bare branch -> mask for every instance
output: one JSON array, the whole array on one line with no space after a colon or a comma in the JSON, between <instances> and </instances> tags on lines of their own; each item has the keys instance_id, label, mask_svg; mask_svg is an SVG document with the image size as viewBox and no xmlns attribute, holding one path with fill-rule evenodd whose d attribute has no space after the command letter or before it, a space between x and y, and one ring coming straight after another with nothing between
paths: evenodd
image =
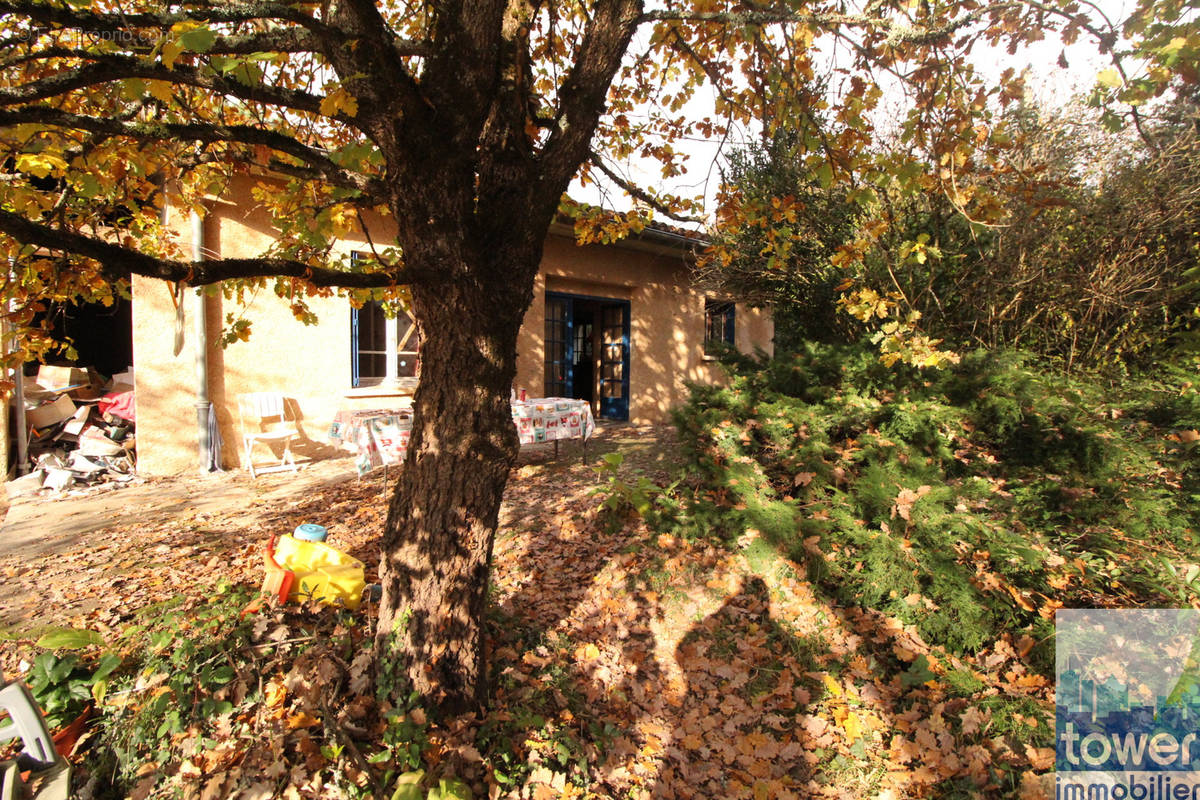
<instances>
[{"instance_id":1,"label":"bare branch","mask_svg":"<svg viewBox=\"0 0 1200 800\"><path fill-rule=\"evenodd\" d=\"M599 154L592 152L589 157L592 164L617 185L631 196L645 203L668 218L682 223L695 224L702 224L706 221L701 218L692 217L682 214L668 206L641 187L620 175L604 163Z\"/></svg>"}]
</instances>

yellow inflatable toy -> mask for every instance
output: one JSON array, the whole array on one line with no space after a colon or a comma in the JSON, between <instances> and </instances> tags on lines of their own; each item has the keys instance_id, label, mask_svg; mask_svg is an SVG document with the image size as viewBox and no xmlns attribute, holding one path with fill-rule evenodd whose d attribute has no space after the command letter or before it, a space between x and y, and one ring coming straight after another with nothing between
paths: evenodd
<instances>
[{"instance_id":1,"label":"yellow inflatable toy","mask_svg":"<svg viewBox=\"0 0 1200 800\"><path fill-rule=\"evenodd\" d=\"M322 542L304 541L289 534L279 537L275 548L274 557L279 567L295 574L287 599L296 602L304 602L313 598L326 604L343 606L353 611L359 607L365 585L364 563Z\"/></svg>"}]
</instances>

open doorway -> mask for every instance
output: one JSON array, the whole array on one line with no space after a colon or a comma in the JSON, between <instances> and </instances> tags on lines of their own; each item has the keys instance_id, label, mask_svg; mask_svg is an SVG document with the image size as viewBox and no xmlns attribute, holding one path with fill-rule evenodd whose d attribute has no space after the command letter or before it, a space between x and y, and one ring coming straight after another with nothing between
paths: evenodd
<instances>
[{"instance_id":1,"label":"open doorway","mask_svg":"<svg viewBox=\"0 0 1200 800\"><path fill-rule=\"evenodd\" d=\"M28 362L21 368L24 379L18 399L7 404L7 438L0 438L7 447L6 469L30 475L31 482L22 485L21 492L35 492L44 487L60 491L79 482L93 484L109 480L126 481L133 477L135 437L131 369L133 365L132 306L130 299L116 298L112 305L53 303L32 321L43 328L62 346L46 352L41 360Z\"/></svg>"},{"instance_id":2,"label":"open doorway","mask_svg":"<svg viewBox=\"0 0 1200 800\"><path fill-rule=\"evenodd\" d=\"M546 296L545 341L545 391L548 396L568 397L590 401L597 416L617 420L627 420L629 416L630 304L628 300L548 292Z\"/></svg>"},{"instance_id":3,"label":"open doorway","mask_svg":"<svg viewBox=\"0 0 1200 800\"><path fill-rule=\"evenodd\" d=\"M45 314L49 319L54 338L61 342L69 342L75 350L76 358L70 359L62 352L47 354L46 363L60 366L91 367L106 378L127 371L133 364L132 321L132 305L129 299L117 297L111 307L99 303L79 304L54 304ZM26 376L36 376L40 363L31 361L25 367Z\"/></svg>"}]
</instances>

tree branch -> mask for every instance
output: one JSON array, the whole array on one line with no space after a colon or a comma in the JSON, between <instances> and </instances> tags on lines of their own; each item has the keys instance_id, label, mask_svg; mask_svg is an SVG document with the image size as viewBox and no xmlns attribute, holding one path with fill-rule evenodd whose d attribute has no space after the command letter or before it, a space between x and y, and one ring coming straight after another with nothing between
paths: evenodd
<instances>
[{"instance_id":1,"label":"tree branch","mask_svg":"<svg viewBox=\"0 0 1200 800\"><path fill-rule=\"evenodd\" d=\"M452 114L461 121L463 141L478 142L478 132L485 123L501 72L498 58L504 29L514 23L505 17L507 0L452 0L430 3L433 19L430 24L431 30L436 31L436 40L424 65L422 80L423 90L440 112ZM346 0L355 3L364 3L374 8L373 0ZM464 63L463 54L470 54L469 63Z\"/></svg>"},{"instance_id":2,"label":"tree branch","mask_svg":"<svg viewBox=\"0 0 1200 800\"><path fill-rule=\"evenodd\" d=\"M10 0L0 0L0 14L22 16L40 23L84 31L105 32L109 33L127 31L132 28L155 28L166 31L179 22L230 23L275 20L297 24L319 34L327 32L327 26L313 17L301 11L302 4L259 2L241 5L226 3L162 13L133 12L129 13L106 13L76 10L65 4L54 4L39 2L14 2Z\"/></svg>"},{"instance_id":3,"label":"tree branch","mask_svg":"<svg viewBox=\"0 0 1200 800\"><path fill-rule=\"evenodd\" d=\"M651 22L711 22L744 26L789 23L824 25L843 25L888 24L889 20L883 17L873 17L864 15L837 13L822 14L816 13L803 13L785 9L771 10L730 12L695 12L660 9L642 13L637 20L639 25Z\"/></svg>"},{"instance_id":4,"label":"tree branch","mask_svg":"<svg viewBox=\"0 0 1200 800\"><path fill-rule=\"evenodd\" d=\"M556 125L542 150L542 160L546 167L543 182L556 203L579 165L588 157L590 143L601 115L604 111L607 91L642 16L643 6L641 0L598 0L573 66L562 87Z\"/></svg>"},{"instance_id":5,"label":"tree branch","mask_svg":"<svg viewBox=\"0 0 1200 800\"><path fill-rule=\"evenodd\" d=\"M745 112L750 113L749 109L728 94L725 86L727 82L717 73L714 65L702 58L678 31L673 31L673 35L671 47L685 57L691 60L702 70L714 89L722 99L728 104L731 109L740 109Z\"/></svg>"},{"instance_id":6,"label":"tree branch","mask_svg":"<svg viewBox=\"0 0 1200 800\"><path fill-rule=\"evenodd\" d=\"M294 27L249 34L217 37L213 44L206 52L210 54L223 55L244 55L263 52L280 53L311 53L320 52L321 38L301 28Z\"/></svg>"},{"instance_id":7,"label":"tree branch","mask_svg":"<svg viewBox=\"0 0 1200 800\"><path fill-rule=\"evenodd\" d=\"M371 127L377 142L384 136L390 136L392 120L427 106L424 90L403 59L410 56L429 57L432 51L428 43L415 43L400 39L390 27L373 0L343 0L333 7L332 22L339 35L324 41L324 55L347 89L360 100L360 113L363 118L358 127L365 132Z\"/></svg>"},{"instance_id":8,"label":"tree branch","mask_svg":"<svg viewBox=\"0 0 1200 800\"><path fill-rule=\"evenodd\" d=\"M304 91L260 84L251 86L232 79L225 79L191 66L177 65L171 69L159 64L140 61L126 56L90 54L85 55L92 63L18 86L0 88L0 106L11 106L56 97L77 89L130 78L158 80L173 84L193 86L248 101L278 106L319 115L322 97ZM359 127L354 117L340 113L330 118L354 127Z\"/></svg>"},{"instance_id":9,"label":"tree branch","mask_svg":"<svg viewBox=\"0 0 1200 800\"><path fill-rule=\"evenodd\" d=\"M115 118L98 118L67 113L48 106L36 105L13 110L0 109L0 126L34 123L87 131L110 136L120 136L142 141L196 141L210 143L226 142L266 147L298 159L311 167L319 176L333 185L358 191L368 200L383 202L388 195L381 181L343 168L319 151L279 131L246 125L227 125L201 123L125 122Z\"/></svg>"},{"instance_id":10,"label":"tree branch","mask_svg":"<svg viewBox=\"0 0 1200 800\"><path fill-rule=\"evenodd\" d=\"M312 266L299 261L281 258L231 258L191 262L160 258L89 236L31 221L22 216L0 209L0 231L23 243L54 252L88 258L101 264L108 279L115 280L129 273L197 286L215 283L225 280L264 277L292 277L302 279L316 287L377 288L422 282L434 282L444 277L431 270L418 270L407 267L392 268L385 272L357 273Z\"/></svg>"},{"instance_id":11,"label":"tree branch","mask_svg":"<svg viewBox=\"0 0 1200 800\"><path fill-rule=\"evenodd\" d=\"M665 216L678 222L692 224L703 224L706 220L681 214L668 206L641 187L625 178L606 165L598 153L590 152L590 162L605 175L631 196L645 203Z\"/></svg>"},{"instance_id":12,"label":"tree branch","mask_svg":"<svg viewBox=\"0 0 1200 800\"><path fill-rule=\"evenodd\" d=\"M823 13L805 13L782 9L761 10L738 12L695 12L664 10L656 10L643 13L638 20L638 25L650 22L708 22L743 26L793 23L819 26L832 29L847 26L880 28L889 32L889 39L894 45L899 43L926 45L944 41L959 30L984 16L1023 5L1025 0L1011 0L1007 2L985 3L970 12L939 27L927 28L902 26L894 19L869 14Z\"/></svg>"}]
</instances>

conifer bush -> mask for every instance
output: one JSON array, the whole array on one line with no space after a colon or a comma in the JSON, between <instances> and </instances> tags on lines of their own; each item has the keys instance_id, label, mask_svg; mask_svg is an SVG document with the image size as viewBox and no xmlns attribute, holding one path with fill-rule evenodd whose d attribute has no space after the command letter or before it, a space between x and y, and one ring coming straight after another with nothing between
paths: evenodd
<instances>
[{"instance_id":1,"label":"conifer bush","mask_svg":"<svg viewBox=\"0 0 1200 800\"><path fill-rule=\"evenodd\" d=\"M695 505L710 509L696 518L723 520L718 533L734 538L756 530L785 557L805 565L812 580L840 604L875 608L916 626L926 640L960 654L976 651L1009 633L1029 632L1042 645L1032 657L1049 673L1052 663L1053 610L1065 606L1190 605L1199 598L1193 586L1180 578L1197 556L1195 434L1200 406L1185 371L1118 386L1041 371L1021 353L982 351L966 355L956 367L934 373L881 365L870 349L812 344L791 358L766 361L735 357L727 387L696 387L676 419L700 482Z\"/></svg>"}]
</instances>

